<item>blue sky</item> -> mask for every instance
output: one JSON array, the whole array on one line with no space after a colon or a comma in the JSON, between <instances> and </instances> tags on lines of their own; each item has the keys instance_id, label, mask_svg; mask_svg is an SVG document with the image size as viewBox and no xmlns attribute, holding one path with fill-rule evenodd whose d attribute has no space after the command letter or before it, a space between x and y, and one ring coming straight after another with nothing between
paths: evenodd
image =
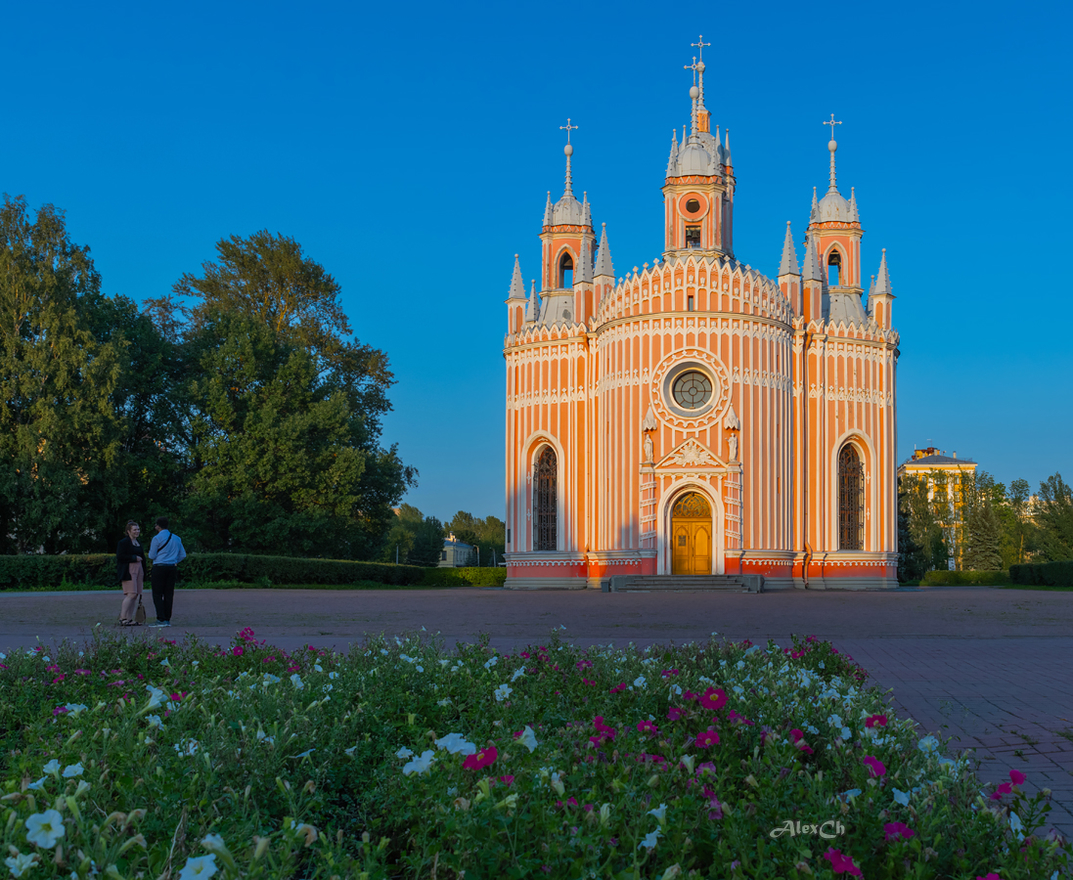
<instances>
[{"instance_id":1,"label":"blue sky","mask_svg":"<svg viewBox=\"0 0 1073 880\"><path fill-rule=\"evenodd\" d=\"M813 187L827 185L826 119L836 114L839 188L855 187L865 234L861 251L869 275L887 247L900 341L899 457L928 444L973 459L1003 482L1024 476L1033 486L1056 470L1073 479L1073 356L1068 327L1070 230L1068 5L1056 3L748 4L448 4L292 3L10 4L0 65L6 87L0 119L0 190L64 208L72 238L91 248L106 291L140 299L165 294L184 271L197 271L222 237L265 229L293 236L343 284L343 303L360 340L388 351L397 380L384 435L421 474L407 501L444 520L458 510L503 516L503 305L516 252L527 280L539 276L539 234L546 190L563 191L562 124L574 120L574 190L588 192L595 224L606 222L617 275L662 253L662 183L672 129L689 122L690 43L705 34L706 100L714 124L730 129L736 176L735 256L770 275L776 272L786 221L791 219L799 256Z\"/></svg>"}]
</instances>

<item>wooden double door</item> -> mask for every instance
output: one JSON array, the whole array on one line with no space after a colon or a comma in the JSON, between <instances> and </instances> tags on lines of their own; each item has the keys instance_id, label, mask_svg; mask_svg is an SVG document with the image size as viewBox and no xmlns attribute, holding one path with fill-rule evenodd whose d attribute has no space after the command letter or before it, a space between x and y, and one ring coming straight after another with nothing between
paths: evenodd
<instances>
[{"instance_id":1,"label":"wooden double door","mask_svg":"<svg viewBox=\"0 0 1073 880\"><path fill-rule=\"evenodd\" d=\"M705 498L697 493L688 493L677 500L672 508L671 525L671 574L676 575L712 575L712 518L710 506Z\"/></svg>"}]
</instances>

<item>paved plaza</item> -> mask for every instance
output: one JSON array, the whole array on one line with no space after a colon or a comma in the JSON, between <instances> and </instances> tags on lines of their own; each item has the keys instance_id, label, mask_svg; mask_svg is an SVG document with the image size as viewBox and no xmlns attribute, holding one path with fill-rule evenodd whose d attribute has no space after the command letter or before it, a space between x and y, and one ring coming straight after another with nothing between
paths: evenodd
<instances>
[{"instance_id":1,"label":"paved plaza","mask_svg":"<svg viewBox=\"0 0 1073 880\"><path fill-rule=\"evenodd\" d=\"M258 638L288 650L312 644L344 651L370 634L440 633L449 647L488 632L493 646L505 651L544 641L553 628L567 627L560 635L578 645L678 643L708 639L714 630L727 639L789 645L791 633L828 639L867 669L874 683L888 690L895 713L915 718L924 733L953 738L951 749L975 749L982 781L1008 782L1011 767L1027 774L1027 791L1049 788L1055 793L1050 823L1073 840L1073 592L1022 591L982 587L860 592L789 591L754 594L547 592L513 592L500 589L396 590L350 592L330 590L178 590L171 629L122 630L126 638L182 638L187 631L210 643L226 645L243 627L252 627ZM111 628L118 616L121 593L0 593L0 650L86 639L97 622Z\"/></svg>"}]
</instances>

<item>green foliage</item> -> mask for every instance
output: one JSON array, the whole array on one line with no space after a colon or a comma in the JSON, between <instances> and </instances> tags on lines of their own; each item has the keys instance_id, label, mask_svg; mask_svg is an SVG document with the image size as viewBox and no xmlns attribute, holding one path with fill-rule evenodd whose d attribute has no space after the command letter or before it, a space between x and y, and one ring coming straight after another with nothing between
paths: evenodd
<instances>
[{"instance_id":1,"label":"green foliage","mask_svg":"<svg viewBox=\"0 0 1073 880\"><path fill-rule=\"evenodd\" d=\"M215 553L190 553L179 569L180 582L184 584L212 585L217 582L258 586L287 585L349 585L367 581L388 585L422 585L426 570L420 567L356 561ZM71 589L87 586L118 588L115 576L115 556L111 554L49 556L41 555L0 556L0 590Z\"/></svg>"},{"instance_id":2,"label":"green foliage","mask_svg":"<svg viewBox=\"0 0 1073 880\"><path fill-rule=\"evenodd\" d=\"M897 572L898 580L903 583L919 581L928 568L928 560L923 546L915 540L910 522L910 512L908 494L902 490L903 477L899 481L898 504L898 567Z\"/></svg>"},{"instance_id":3,"label":"green foliage","mask_svg":"<svg viewBox=\"0 0 1073 880\"><path fill-rule=\"evenodd\" d=\"M445 532L443 525L437 518L423 515L421 511L413 505L402 504L386 536L379 558L385 562L394 562L397 556L400 563L427 567L436 566L441 559L444 544Z\"/></svg>"},{"instance_id":4,"label":"green foliage","mask_svg":"<svg viewBox=\"0 0 1073 880\"><path fill-rule=\"evenodd\" d=\"M426 586L486 586L503 587L507 576L506 569L501 567L446 567L424 569L424 576L421 583Z\"/></svg>"},{"instance_id":5,"label":"green foliage","mask_svg":"<svg viewBox=\"0 0 1073 880\"><path fill-rule=\"evenodd\" d=\"M928 478L908 474L900 482L899 506L904 506L908 519L910 536L913 542L921 547L922 558L918 558L917 563L922 562L925 570L946 569L948 564L948 547L940 514L946 491L946 478L942 473L931 474L936 486L934 493L929 493Z\"/></svg>"},{"instance_id":6,"label":"green foliage","mask_svg":"<svg viewBox=\"0 0 1073 880\"><path fill-rule=\"evenodd\" d=\"M111 402L120 374L121 339L101 344L95 338L86 315L101 304L100 278L86 249L70 242L61 210L44 205L32 219L24 198L5 198L0 213L0 491L0 546L6 552L52 552L98 547L110 522L108 512L123 500L121 486L111 478L121 445L121 425Z\"/></svg>"},{"instance_id":7,"label":"green foliage","mask_svg":"<svg viewBox=\"0 0 1073 880\"><path fill-rule=\"evenodd\" d=\"M481 567L493 566L497 562L502 560L505 549L505 522L493 516L489 516L482 520L465 511L458 511L455 515L445 526L446 531L453 533L459 541L470 544L479 549L478 557Z\"/></svg>"},{"instance_id":8,"label":"green foliage","mask_svg":"<svg viewBox=\"0 0 1073 880\"><path fill-rule=\"evenodd\" d=\"M1002 538L999 521L991 501L987 499L975 504L969 512L966 523L967 545L963 558L963 568L983 572L999 570L1002 564L1002 556L1001 552Z\"/></svg>"},{"instance_id":9,"label":"green foliage","mask_svg":"<svg viewBox=\"0 0 1073 880\"><path fill-rule=\"evenodd\" d=\"M960 571L939 570L926 573L920 582L920 586L963 586L986 585L1004 585L1011 583L1011 576L1008 572L997 570L970 570Z\"/></svg>"},{"instance_id":10,"label":"green foliage","mask_svg":"<svg viewBox=\"0 0 1073 880\"><path fill-rule=\"evenodd\" d=\"M1073 559L1044 563L1031 563L1010 566L1010 575L1012 582L1016 584L1036 586L1073 586Z\"/></svg>"},{"instance_id":11,"label":"green foliage","mask_svg":"<svg viewBox=\"0 0 1073 880\"><path fill-rule=\"evenodd\" d=\"M1063 481L1060 473L1056 473L1040 484L1038 495L1038 505L1036 513L1037 541L1040 561L1050 562L1073 559L1073 490Z\"/></svg>"},{"instance_id":12,"label":"green foliage","mask_svg":"<svg viewBox=\"0 0 1073 880\"><path fill-rule=\"evenodd\" d=\"M794 649L711 642L681 647L581 649L553 638L513 656L495 654L483 640L448 654L440 641L371 639L345 656L308 647L288 655L243 630L227 649L160 638L154 643L98 635L83 655L77 644L12 654L0 667L0 745L9 760L0 772L4 814L0 844L10 858L36 862L28 877L103 876L194 876L199 865L220 879L484 877L565 880L590 876L639 880L740 877L770 880L832 875L828 847L837 848L864 877L1049 877L1068 868L1068 844L1043 840L1049 795L1025 796L1017 778L986 800L966 758L946 759L936 737L917 738L914 721L893 715L879 689L863 687L864 671L823 641L794 639ZM770 834L796 817L803 823L839 819L850 832L831 840ZM62 826L62 840L29 839L34 814ZM890 839L883 832L895 821L912 829L909 840ZM1013 811L1025 826L1023 845L1009 828Z\"/></svg>"}]
</instances>

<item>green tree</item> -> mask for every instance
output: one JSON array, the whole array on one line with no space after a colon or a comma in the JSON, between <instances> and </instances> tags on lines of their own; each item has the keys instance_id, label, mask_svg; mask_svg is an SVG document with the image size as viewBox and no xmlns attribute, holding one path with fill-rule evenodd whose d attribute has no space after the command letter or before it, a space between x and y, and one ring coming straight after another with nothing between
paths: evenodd
<instances>
[{"instance_id":1,"label":"green tree","mask_svg":"<svg viewBox=\"0 0 1073 880\"><path fill-rule=\"evenodd\" d=\"M967 541L963 564L965 569L979 571L994 571L1001 570L1002 563L1001 548L1001 529L994 505L989 497L974 506L968 516L966 525Z\"/></svg>"},{"instance_id":2,"label":"green tree","mask_svg":"<svg viewBox=\"0 0 1073 880\"><path fill-rule=\"evenodd\" d=\"M501 561L505 548L505 522L493 516L489 516L482 520L465 511L458 511L445 527L447 531L454 533L458 540L475 546L479 551L476 556L482 566L491 566L496 561Z\"/></svg>"},{"instance_id":3,"label":"green tree","mask_svg":"<svg viewBox=\"0 0 1073 880\"><path fill-rule=\"evenodd\" d=\"M175 285L175 296L193 298L185 340L187 356L198 364L200 376L189 385L195 411L190 427L193 479L186 513L187 527L206 548L370 559L380 551L393 519L392 507L416 478L416 471L400 462L396 447L380 447L381 415L391 408L385 393L393 380L383 353L344 338L351 331L338 301L340 286L291 239L260 231L246 240L235 236L217 243L219 262L203 264L203 278L186 275Z\"/></svg>"},{"instance_id":4,"label":"green tree","mask_svg":"<svg viewBox=\"0 0 1073 880\"><path fill-rule=\"evenodd\" d=\"M381 552L381 561L395 562L397 553L399 563L427 566L436 566L440 560L444 545L445 531L443 524L435 517L425 516L417 507L407 504L402 504L399 509L399 513L389 531Z\"/></svg>"},{"instance_id":5,"label":"green tree","mask_svg":"<svg viewBox=\"0 0 1073 880\"><path fill-rule=\"evenodd\" d=\"M109 477L120 450L122 429L111 400L120 376L122 341L98 343L86 316L101 303L100 279L86 247L73 244L67 235L63 212L48 204L31 217L25 199L5 197L0 213L0 540L7 552L54 552L96 549L114 529L117 506L124 500L122 487Z\"/></svg>"},{"instance_id":6,"label":"green tree","mask_svg":"<svg viewBox=\"0 0 1073 880\"><path fill-rule=\"evenodd\" d=\"M1031 521L1028 515L1028 505L1031 493L1029 483L1023 479L1016 479L1011 482L1009 491L1007 508L1010 513L1003 539L1004 568L1008 568L1011 563L1021 564L1025 562L1026 545L1031 527Z\"/></svg>"},{"instance_id":7,"label":"green tree","mask_svg":"<svg viewBox=\"0 0 1073 880\"><path fill-rule=\"evenodd\" d=\"M924 476L908 475L903 478L904 502L908 514L910 534L914 542L923 548L926 570L940 569L945 570L948 566L948 545L940 517L946 512L946 483L943 475L935 475L936 487L933 491L929 486L929 478Z\"/></svg>"},{"instance_id":8,"label":"green tree","mask_svg":"<svg viewBox=\"0 0 1073 880\"><path fill-rule=\"evenodd\" d=\"M1036 514L1036 539L1041 561L1056 561L1073 559L1073 492L1062 479L1060 473L1055 473L1040 484L1038 495L1038 506Z\"/></svg>"},{"instance_id":9,"label":"green tree","mask_svg":"<svg viewBox=\"0 0 1073 880\"><path fill-rule=\"evenodd\" d=\"M898 578L900 582L920 581L929 568L926 554L923 546L914 539L910 523L909 500L906 492L902 490L903 479L899 479L898 508Z\"/></svg>"}]
</instances>

